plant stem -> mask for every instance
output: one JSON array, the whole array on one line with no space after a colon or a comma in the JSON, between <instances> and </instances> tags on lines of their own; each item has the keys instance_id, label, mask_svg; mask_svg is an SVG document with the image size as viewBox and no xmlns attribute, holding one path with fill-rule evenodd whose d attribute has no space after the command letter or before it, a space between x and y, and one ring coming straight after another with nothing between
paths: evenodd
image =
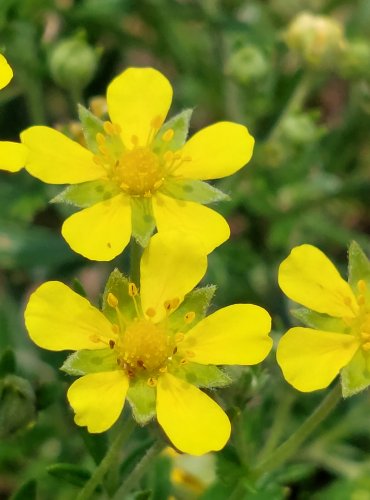
<instances>
[{"instance_id":1,"label":"plant stem","mask_svg":"<svg viewBox=\"0 0 370 500\"><path fill-rule=\"evenodd\" d=\"M132 236L130 243L130 280L134 283L139 287L140 285L140 263L141 257L143 250L139 243Z\"/></svg>"},{"instance_id":2,"label":"plant stem","mask_svg":"<svg viewBox=\"0 0 370 500\"><path fill-rule=\"evenodd\" d=\"M128 493L132 490L145 472L148 467L154 459L155 459L165 446L165 443L161 440L156 440L137 464L129 475L125 479L117 491L112 500L120 500L127 497Z\"/></svg>"},{"instance_id":3,"label":"plant stem","mask_svg":"<svg viewBox=\"0 0 370 500\"><path fill-rule=\"evenodd\" d=\"M91 477L80 491L77 497L77 500L87 500L93 495L96 488L102 481L103 478L111 466L116 462L118 454L124 442L128 439L135 427L134 419L130 419L120 430L111 445L106 455L96 469Z\"/></svg>"},{"instance_id":4,"label":"plant stem","mask_svg":"<svg viewBox=\"0 0 370 500\"><path fill-rule=\"evenodd\" d=\"M340 382L327 395L324 399L314 411L300 427L282 444L270 454L271 455L258 464L251 472L257 477L259 477L265 473L275 469L280 466L295 453L302 444L308 437L331 412L339 402L342 396Z\"/></svg>"}]
</instances>

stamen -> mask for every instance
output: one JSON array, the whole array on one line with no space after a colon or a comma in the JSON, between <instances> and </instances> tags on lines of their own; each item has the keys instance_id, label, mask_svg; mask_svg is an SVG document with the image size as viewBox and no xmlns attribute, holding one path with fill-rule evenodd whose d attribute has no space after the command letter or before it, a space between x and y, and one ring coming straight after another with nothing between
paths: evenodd
<instances>
[{"instance_id":1,"label":"stamen","mask_svg":"<svg viewBox=\"0 0 370 500\"><path fill-rule=\"evenodd\" d=\"M171 300L171 309L176 309L178 306L180 302L179 298L175 298Z\"/></svg>"},{"instance_id":2,"label":"stamen","mask_svg":"<svg viewBox=\"0 0 370 500\"><path fill-rule=\"evenodd\" d=\"M109 151L107 147L103 144L99 144L98 149L99 147L100 152L104 155L108 156L109 155Z\"/></svg>"},{"instance_id":3,"label":"stamen","mask_svg":"<svg viewBox=\"0 0 370 500\"><path fill-rule=\"evenodd\" d=\"M113 333L118 334L120 331L120 329L118 325L116 324L112 324L112 329Z\"/></svg>"},{"instance_id":4,"label":"stamen","mask_svg":"<svg viewBox=\"0 0 370 500\"><path fill-rule=\"evenodd\" d=\"M166 142L170 142L173 139L174 135L174 130L172 129L168 129L162 136L162 141Z\"/></svg>"},{"instance_id":5,"label":"stamen","mask_svg":"<svg viewBox=\"0 0 370 500\"><path fill-rule=\"evenodd\" d=\"M161 179L160 180L155 182L153 186L154 190L156 190L163 184L164 180L163 178Z\"/></svg>"},{"instance_id":6,"label":"stamen","mask_svg":"<svg viewBox=\"0 0 370 500\"><path fill-rule=\"evenodd\" d=\"M366 292L367 287L366 282L362 279L357 282L357 287L360 293L363 294Z\"/></svg>"},{"instance_id":7,"label":"stamen","mask_svg":"<svg viewBox=\"0 0 370 500\"><path fill-rule=\"evenodd\" d=\"M186 355L191 358L191 357L195 357L195 353L192 351L186 351Z\"/></svg>"},{"instance_id":8,"label":"stamen","mask_svg":"<svg viewBox=\"0 0 370 500\"><path fill-rule=\"evenodd\" d=\"M151 377L147 380L147 384L151 387L155 387L157 384L157 380L155 378Z\"/></svg>"},{"instance_id":9,"label":"stamen","mask_svg":"<svg viewBox=\"0 0 370 500\"><path fill-rule=\"evenodd\" d=\"M93 158L94 163L96 163L98 165L102 166L104 163L100 156L94 155Z\"/></svg>"},{"instance_id":10,"label":"stamen","mask_svg":"<svg viewBox=\"0 0 370 500\"><path fill-rule=\"evenodd\" d=\"M131 297L134 297L138 295L138 289L135 283L131 282L130 282L128 286L128 292Z\"/></svg>"},{"instance_id":11,"label":"stamen","mask_svg":"<svg viewBox=\"0 0 370 500\"><path fill-rule=\"evenodd\" d=\"M106 139L104 135L100 132L99 131L96 135L96 140L99 146L101 146L105 144Z\"/></svg>"},{"instance_id":12,"label":"stamen","mask_svg":"<svg viewBox=\"0 0 370 500\"><path fill-rule=\"evenodd\" d=\"M111 307L115 309L118 305L118 300L117 298L113 293L109 292L107 298L107 302L109 305Z\"/></svg>"},{"instance_id":13,"label":"stamen","mask_svg":"<svg viewBox=\"0 0 370 500\"><path fill-rule=\"evenodd\" d=\"M186 336L182 333L180 332L175 334L175 342L178 343L183 341L185 337Z\"/></svg>"},{"instance_id":14,"label":"stamen","mask_svg":"<svg viewBox=\"0 0 370 500\"><path fill-rule=\"evenodd\" d=\"M151 121L151 125L154 129L158 130L161 126L162 122L162 117L159 115L158 115Z\"/></svg>"},{"instance_id":15,"label":"stamen","mask_svg":"<svg viewBox=\"0 0 370 500\"><path fill-rule=\"evenodd\" d=\"M188 324L192 323L194 320L196 315L194 311L190 311L185 314L184 319L185 323Z\"/></svg>"},{"instance_id":16,"label":"stamen","mask_svg":"<svg viewBox=\"0 0 370 500\"><path fill-rule=\"evenodd\" d=\"M156 312L154 308L148 308L146 312L146 315L150 317L151 318L153 318L155 316Z\"/></svg>"},{"instance_id":17,"label":"stamen","mask_svg":"<svg viewBox=\"0 0 370 500\"><path fill-rule=\"evenodd\" d=\"M363 340L367 340L370 341L370 333L365 332L361 332L361 334L360 335Z\"/></svg>"},{"instance_id":18,"label":"stamen","mask_svg":"<svg viewBox=\"0 0 370 500\"><path fill-rule=\"evenodd\" d=\"M116 135L120 135L121 131L121 128L119 124L113 123L114 132Z\"/></svg>"},{"instance_id":19,"label":"stamen","mask_svg":"<svg viewBox=\"0 0 370 500\"><path fill-rule=\"evenodd\" d=\"M358 305L362 306L365 305L366 299L365 301L365 296L361 294L362 295L359 295L357 299Z\"/></svg>"},{"instance_id":20,"label":"stamen","mask_svg":"<svg viewBox=\"0 0 370 500\"><path fill-rule=\"evenodd\" d=\"M112 123L108 121L105 121L103 125L103 127L105 131L108 135L114 135L115 132L114 127Z\"/></svg>"},{"instance_id":21,"label":"stamen","mask_svg":"<svg viewBox=\"0 0 370 500\"><path fill-rule=\"evenodd\" d=\"M180 364L183 365L188 364L188 360L184 358L182 360L181 358Z\"/></svg>"},{"instance_id":22,"label":"stamen","mask_svg":"<svg viewBox=\"0 0 370 500\"><path fill-rule=\"evenodd\" d=\"M163 159L165 163L170 163L172 162L174 158L174 154L173 151L169 150L165 152L163 156Z\"/></svg>"},{"instance_id":23,"label":"stamen","mask_svg":"<svg viewBox=\"0 0 370 500\"><path fill-rule=\"evenodd\" d=\"M100 337L96 334L91 334L89 338L92 342L97 343L101 342L101 341Z\"/></svg>"},{"instance_id":24,"label":"stamen","mask_svg":"<svg viewBox=\"0 0 370 500\"><path fill-rule=\"evenodd\" d=\"M162 366L164 367L159 368L159 371L162 373L166 373L168 370L167 366Z\"/></svg>"},{"instance_id":25,"label":"stamen","mask_svg":"<svg viewBox=\"0 0 370 500\"><path fill-rule=\"evenodd\" d=\"M368 342L362 345L362 349L366 351L366 352L370 351L370 342Z\"/></svg>"},{"instance_id":26,"label":"stamen","mask_svg":"<svg viewBox=\"0 0 370 500\"><path fill-rule=\"evenodd\" d=\"M110 349L114 349L115 345L115 341L111 339L109 341L109 345Z\"/></svg>"}]
</instances>

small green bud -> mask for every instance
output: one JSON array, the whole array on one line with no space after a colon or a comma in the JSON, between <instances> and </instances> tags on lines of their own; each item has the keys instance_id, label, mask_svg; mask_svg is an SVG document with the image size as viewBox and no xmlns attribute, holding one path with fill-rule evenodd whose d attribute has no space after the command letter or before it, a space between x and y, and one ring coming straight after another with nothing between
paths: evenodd
<instances>
[{"instance_id":1,"label":"small green bud","mask_svg":"<svg viewBox=\"0 0 370 500\"><path fill-rule=\"evenodd\" d=\"M370 68L369 64L370 58L370 44L364 40L359 40L347 43L341 60L340 69L342 76L349 79L370 79Z\"/></svg>"},{"instance_id":2,"label":"small green bud","mask_svg":"<svg viewBox=\"0 0 370 500\"><path fill-rule=\"evenodd\" d=\"M323 126L318 126L315 122L314 116L312 114L304 113L298 113L287 116L281 124L281 134L284 138L285 141L287 141L293 145L299 146L304 144L311 143L319 138L322 134L324 130Z\"/></svg>"},{"instance_id":3,"label":"small green bud","mask_svg":"<svg viewBox=\"0 0 370 500\"><path fill-rule=\"evenodd\" d=\"M266 77L269 68L268 63L263 53L256 47L252 45L241 47L241 48L232 53L227 65L226 70L229 75L239 83L246 85L261 80Z\"/></svg>"},{"instance_id":4,"label":"small green bud","mask_svg":"<svg viewBox=\"0 0 370 500\"><path fill-rule=\"evenodd\" d=\"M80 92L87 86L92 79L97 69L98 56L97 51L92 48L87 42L79 37L64 40L55 46L50 56L49 61L50 70L53 78L57 84L64 88L73 92Z\"/></svg>"},{"instance_id":5,"label":"small green bud","mask_svg":"<svg viewBox=\"0 0 370 500\"><path fill-rule=\"evenodd\" d=\"M12 435L19 431L32 425L35 420L36 415L35 402L35 395L32 387L26 379L13 375L8 375L0 380L0 438L4 438Z\"/></svg>"},{"instance_id":6,"label":"small green bud","mask_svg":"<svg viewBox=\"0 0 370 500\"><path fill-rule=\"evenodd\" d=\"M289 48L300 56L304 62L313 68L320 69L330 69L334 67L338 64L338 58L345 47L345 42L342 25L330 17L314 15L304 11L294 18L285 33L284 38Z\"/></svg>"}]
</instances>

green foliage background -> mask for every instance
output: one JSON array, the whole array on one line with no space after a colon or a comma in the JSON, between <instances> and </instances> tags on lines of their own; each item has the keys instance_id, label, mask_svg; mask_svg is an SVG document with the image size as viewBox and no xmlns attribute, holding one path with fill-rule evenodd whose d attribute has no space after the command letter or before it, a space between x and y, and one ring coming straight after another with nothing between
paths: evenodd
<instances>
[{"instance_id":1,"label":"green foliage background","mask_svg":"<svg viewBox=\"0 0 370 500\"><path fill-rule=\"evenodd\" d=\"M231 240L211 254L206 282L218 285L214 307L245 301L265 306L273 316L276 339L291 323L289 305L277 285L277 266L295 244L312 243L327 253L345 274L346 251L350 241L355 238L370 256L370 145L370 3L366 0L139 0L1 0L0 5L0 47L14 69L14 81L0 93L0 139L17 141L20 130L39 123L57 126L73 137L77 115L77 100L88 106L93 96L104 95L108 82L127 66L153 66L162 71L174 85L174 101L171 114L195 106L191 133L217 120L233 120L247 125L257 141L251 164L232 177L215 183L232 197L230 202L219 203L217 209L227 217L232 230ZM0 309L1 391L0 498L34 498L37 481L38 498L61 500L73 498L107 448L107 436L91 436L75 426L64 394L70 380L58 369L66 356L39 350L27 339L21 312L32 289L44 280L57 279L71 284L76 276L97 304L112 265L87 262L72 252L59 233L69 207L47 203L60 190L42 183L23 172L15 174L0 173ZM187 464L198 479L174 477L173 470L179 465L166 455L153 462L131 498L230 499L236 483L244 481L244 493L234 498L273 499L370 499L370 450L369 398L366 392L343 402L295 458L256 487L248 479L248 469L300 424L325 394L298 394L285 383L272 354L259 368L234 370L235 384L216 393L234 423L231 443L211 461ZM324 62L301 57L286 35L290 22L304 10L329 17L343 26L343 39L333 44L323 35L321 42L328 55ZM136 430L128 448L123 450L121 478L130 471L152 440L154 424ZM127 272L128 261L120 257L112 264Z\"/></svg>"}]
</instances>

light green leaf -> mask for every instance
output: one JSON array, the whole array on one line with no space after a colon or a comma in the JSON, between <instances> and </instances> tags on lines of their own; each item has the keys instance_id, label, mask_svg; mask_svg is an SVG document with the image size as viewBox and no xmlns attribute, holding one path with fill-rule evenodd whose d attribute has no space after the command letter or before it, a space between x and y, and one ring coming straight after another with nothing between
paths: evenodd
<instances>
[{"instance_id":1,"label":"light green leaf","mask_svg":"<svg viewBox=\"0 0 370 500\"><path fill-rule=\"evenodd\" d=\"M60 369L70 375L79 376L87 374L108 371L118 370L117 359L114 353L111 349L107 348L108 349L84 350L77 351L68 357L63 364Z\"/></svg>"},{"instance_id":2,"label":"light green leaf","mask_svg":"<svg viewBox=\"0 0 370 500\"><path fill-rule=\"evenodd\" d=\"M107 180L95 180L69 186L51 200L51 203L58 203L62 202L74 205L80 208L86 208L102 201L107 200L120 193L121 191L115 183Z\"/></svg>"},{"instance_id":3,"label":"light green leaf","mask_svg":"<svg viewBox=\"0 0 370 500\"><path fill-rule=\"evenodd\" d=\"M356 295L359 291L357 285L359 280L364 280L367 285L366 295L368 300L370 300L370 264L369 260L357 242L352 241L349 248L348 257L348 267L349 283Z\"/></svg>"},{"instance_id":4,"label":"light green leaf","mask_svg":"<svg viewBox=\"0 0 370 500\"><path fill-rule=\"evenodd\" d=\"M153 150L158 154L160 154L167 150L172 150L174 151L180 149L184 144L187 138L190 121L193 110L191 109L187 109L178 114L165 123L161 128L158 133L154 141L153 146ZM172 129L174 132L174 136L170 142L164 142L162 139L163 134L169 129Z\"/></svg>"},{"instance_id":5,"label":"light green leaf","mask_svg":"<svg viewBox=\"0 0 370 500\"><path fill-rule=\"evenodd\" d=\"M148 385L146 380L140 378L131 383L127 394L127 398L132 408L134 418L140 425L144 425L154 418L156 413L156 390Z\"/></svg>"},{"instance_id":6,"label":"light green leaf","mask_svg":"<svg viewBox=\"0 0 370 500\"><path fill-rule=\"evenodd\" d=\"M84 135L88 149L94 153L99 153L98 146L96 140L96 134L99 132L105 134L103 126L103 121L101 120L83 106L79 104L78 107L78 112Z\"/></svg>"},{"instance_id":7,"label":"light green leaf","mask_svg":"<svg viewBox=\"0 0 370 500\"><path fill-rule=\"evenodd\" d=\"M353 395L367 388L370 384L370 357L369 353L365 353L360 347L349 364L341 370L342 393L345 398Z\"/></svg>"},{"instance_id":8,"label":"light green leaf","mask_svg":"<svg viewBox=\"0 0 370 500\"><path fill-rule=\"evenodd\" d=\"M160 189L162 193L177 199L188 201L192 201L204 204L207 204L219 201L230 200L229 196L208 183L198 180L168 178Z\"/></svg>"},{"instance_id":9,"label":"light green leaf","mask_svg":"<svg viewBox=\"0 0 370 500\"><path fill-rule=\"evenodd\" d=\"M128 290L129 280L116 268L110 275L106 284L103 296L102 310L106 317L114 324L119 324L120 322L115 309L110 306L107 301L108 294L111 293L118 299L118 308L122 316L126 321L130 321L136 317L136 313L135 304L132 297L129 295ZM139 298L137 295L136 299L138 302Z\"/></svg>"},{"instance_id":10,"label":"light green leaf","mask_svg":"<svg viewBox=\"0 0 370 500\"><path fill-rule=\"evenodd\" d=\"M339 318L331 317L325 314L318 313L308 309L301 307L290 311L293 317L294 317L300 321L305 325L311 328L332 332L341 333L346 333L350 330L343 321Z\"/></svg>"},{"instance_id":11,"label":"light green leaf","mask_svg":"<svg viewBox=\"0 0 370 500\"><path fill-rule=\"evenodd\" d=\"M213 285L212 285L194 290L188 294L186 296L182 304L169 316L168 321L169 328L174 332L185 332L189 330L202 319L205 317L208 308L215 292L217 288ZM185 315L189 312L195 312L195 319L190 323L185 323Z\"/></svg>"},{"instance_id":12,"label":"light green leaf","mask_svg":"<svg viewBox=\"0 0 370 500\"><path fill-rule=\"evenodd\" d=\"M198 387L211 388L228 386L232 381L230 377L220 369L213 365L204 365L196 363L189 363L185 365L179 365L172 369L171 367L171 373L176 376Z\"/></svg>"},{"instance_id":13,"label":"light green leaf","mask_svg":"<svg viewBox=\"0 0 370 500\"><path fill-rule=\"evenodd\" d=\"M156 224L155 221L152 208L152 202L150 198L140 197L131 197L132 219L132 235L144 249L147 246L150 238L154 230Z\"/></svg>"}]
</instances>

